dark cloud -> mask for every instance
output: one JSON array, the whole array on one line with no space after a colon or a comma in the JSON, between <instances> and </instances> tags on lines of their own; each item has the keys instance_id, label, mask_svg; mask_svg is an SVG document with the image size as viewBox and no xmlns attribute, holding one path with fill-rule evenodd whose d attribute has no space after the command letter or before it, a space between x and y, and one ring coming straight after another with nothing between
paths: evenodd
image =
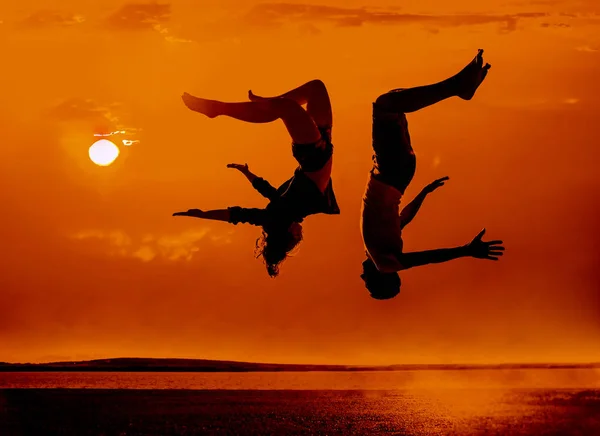
<instances>
[{"instance_id":1,"label":"dark cloud","mask_svg":"<svg viewBox=\"0 0 600 436\"><path fill-rule=\"evenodd\" d=\"M566 2L563 0L528 0L526 1L511 1L506 3L507 6L553 6Z\"/></svg>"},{"instance_id":2,"label":"dark cloud","mask_svg":"<svg viewBox=\"0 0 600 436\"><path fill-rule=\"evenodd\" d=\"M560 0L529 0L528 2L524 2L521 4L528 5L526 4L533 5L543 5L547 6L556 5L564 2Z\"/></svg>"},{"instance_id":3,"label":"dark cloud","mask_svg":"<svg viewBox=\"0 0 600 436\"><path fill-rule=\"evenodd\" d=\"M77 14L58 11L46 10L42 10L30 15L21 22L21 26L28 28L36 28L52 26L65 26L63 27L71 26L83 23L85 21L83 16Z\"/></svg>"},{"instance_id":4,"label":"dark cloud","mask_svg":"<svg viewBox=\"0 0 600 436\"><path fill-rule=\"evenodd\" d=\"M600 52L600 48L594 47L592 47L588 45L583 45L585 46L580 46L575 49L578 51L590 53Z\"/></svg>"},{"instance_id":5,"label":"dark cloud","mask_svg":"<svg viewBox=\"0 0 600 436\"><path fill-rule=\"evenodd\" d=\"M361 26L365 24L387 25L422 24L438 27L452 27L478 25L497 23L501 25L504 31L514 31L519 20L544 17L549 14L539 12L496 15L476 14L468 14L446 15L401 13L393 11L377 11L364 8L344 8L316 5L280 3L266 3L254 7L246 17L249 22L263 26L275 26L290 22L327 22L340 26Z\"/></svg>"},{"instance_id":6,"label":"dark cloud","mask_svg":"<svg viewBox=\"0 0 600 436\"><path fill-rule=\"evenodd\" d=\"M570 24L564 23L553 23L543 22L545 23L541 23L541 27L548 28L552 27L557 28L570 28L571 26Z\"/></svg>"},{"instance_id":7,"label":"dark cloud","mask_svg":"<svg viewBox=\"0 0 600 436\"><path fill-rule=\"evenodd\" d=\"M117 11L110 15L106 20L110 28L121 30L138 30L153 29L158 25L164 24L170 20L171 12L171 4L147 3L132 3L123 6Z\"/></svg>"}]
</instances>

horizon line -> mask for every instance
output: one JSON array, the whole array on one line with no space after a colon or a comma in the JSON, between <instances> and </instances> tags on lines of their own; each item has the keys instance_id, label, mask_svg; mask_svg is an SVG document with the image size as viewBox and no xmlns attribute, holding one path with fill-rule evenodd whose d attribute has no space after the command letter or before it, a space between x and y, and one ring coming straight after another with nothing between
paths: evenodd
<instances>
[{"instance_id":1,"label":"horizon line","mask_svg":"<svg viewBox=\"0 0 600 436\"><path fill-rule=\"evenodd\" d=\"M388 368L393 367L397 368L406 367L420 368L433 367L441 368L446 367L511 367L515 368L556 367L600 367L600 361L576 362L533 362L529 361L515 362L504 362L470 363L466 362L454 363L407 363L373 364L313 363L284 363L243 361L199 358L159 357L112 357L108 358L101 358L81 360L71 360L40 362L36 363L32 362L14 362L0 361L0 365L28 365L33 366L56 365L66 365L92 363L125 363L125 361L154 361L158 363L162 361L182 361L203 363L249 365L284 367L302 367L355 368Z\"/></svg>"}]
</instances>

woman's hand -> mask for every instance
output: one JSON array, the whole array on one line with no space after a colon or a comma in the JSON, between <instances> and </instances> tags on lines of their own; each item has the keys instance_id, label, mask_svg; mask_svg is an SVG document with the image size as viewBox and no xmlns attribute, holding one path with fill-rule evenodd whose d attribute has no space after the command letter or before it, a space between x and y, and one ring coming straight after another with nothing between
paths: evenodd
<instances>
[{"instance_id":1,"label":"woman's hand","mask_svg":"<svg viewBox=\"0 0 600 436\"><path fill-rule=\"evenodd\" d=\"M247 163L243 164L241 164L231 163L227 165L227 168L232 168L237 170L245 174L249 172L249 168Z\"/></svg>"},{"instance_id":2,"label":"woman's hand","mask_svg":"<svg viewBox=\"0 0 600 436\"><path fill-rule=\"evenodd\" d=\"M185 216L192 217L203 218L204 214L203 210L197 209L190 209L187 211L183 212L179 212L173 213L172 217L173 216Z\"/></svg>"}]
</instances>

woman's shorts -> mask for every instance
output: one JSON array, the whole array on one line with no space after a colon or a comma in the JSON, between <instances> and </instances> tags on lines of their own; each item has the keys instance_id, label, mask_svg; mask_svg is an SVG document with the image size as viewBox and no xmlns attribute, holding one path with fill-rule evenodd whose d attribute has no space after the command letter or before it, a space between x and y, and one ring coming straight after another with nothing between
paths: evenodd
<instances>
[{"instance_id":1,"label":"woman's shorts","mask_svg":"<svg viewBox=\"0 0 600 436\"><path fill-rule=\"evenodd\" d=\"M319 131L321 132L321 138L317 142L306 144L292 144L292 152L294 157L298 162L302 170L306 172L313 172L321 170L331 158L333 151L333 146L331 142L331 127L319 127Z\"/></svg>"}]
</instances>

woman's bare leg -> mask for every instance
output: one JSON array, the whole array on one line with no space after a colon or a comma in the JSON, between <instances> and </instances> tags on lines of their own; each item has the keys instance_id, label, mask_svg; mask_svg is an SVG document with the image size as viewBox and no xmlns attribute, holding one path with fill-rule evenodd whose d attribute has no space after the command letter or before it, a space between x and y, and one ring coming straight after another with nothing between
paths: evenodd
<instances>
[{"instance_id":1,"label":"woman's bare leg","mask_svg":"<svg viewBox=\"0 0 600 436\"><path fill-rule=\"evenodd\" d=\"M376 102L380 107L391 112L402 113L410 113L439 102L453 96L457 96L466 100L470 100L479 86L485 78L490 67L490 64L483 65L483 50L480 49L476 57L460 72L454 76L441 82L435 84L412 88L394 90L380 96Z\"/></svg>"},{"instance_id":2,"label":"woman's bare leg","mask_svg":"<svg viewBox=\"0 0 600 436\"><path fill-rule=\"evenodd\" d=\"M263 101L272 101L276 99L291 99L301 105L306 104L306 112L311 116L318 127L327 131L327 140L331 140L332 116L332 109L328 93L325 84L320 80L312 80L296 88L281 95L273 97L261 97L256 95L250 90L248 94L249 99L256 102ZM305 172L306 176L314 182L322 193L325 191L331 178L332 164L331 157L326 164L320 170L309 172ZM325 142L321 142L322 146L325 146Z\"/></svg>"},{"instance_id":3,"label":"woman's bare leg","mask_svg":"<svg viewBox=\"0 0 600 436\"><path fill-rule=\"evenodd\" d=\"M227 116L250 123L268 123L279 119L283 121L293 141L300 144L314 143L320 139L321 135L311 116L295 101L287 98L271 99L254 102L224 102L199 98L184 92L182 98L185 105L190 109L212 118L220 115Z\"/></svg>"},{"instance_id":4,"label":"woman's bare leg","mask_svg":"<svg viewBox=\"0 0 600 436\"><path fill-rule=\"evenodd\" d=\"M293 100L302 105L307 104L306 110L313 119L317 126L324 128L331 128L332 124L332 109L328 93L325 85L322 81L317 79L308 82L296 88L281 95L273 97L261 97L256 95L250 90L248 96L251 101L261 101L278 98L285 98Z\"/></svg>"}]
</instances>

